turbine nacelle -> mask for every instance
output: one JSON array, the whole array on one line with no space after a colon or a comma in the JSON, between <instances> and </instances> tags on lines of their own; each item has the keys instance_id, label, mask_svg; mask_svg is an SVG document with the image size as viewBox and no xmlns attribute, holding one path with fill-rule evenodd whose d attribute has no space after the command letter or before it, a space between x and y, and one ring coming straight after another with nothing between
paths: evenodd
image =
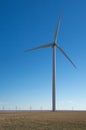
<instances>
[{"instance_id":1,"label":"turbine nacelle","mask_svg":"<svg viewBox=\"0 0 86 130\"><path fill-rule=\"evenodd\" d=\"M54 43L53 42L52 47L57 45L58 44Z\"/></svg>"}]
</instances>

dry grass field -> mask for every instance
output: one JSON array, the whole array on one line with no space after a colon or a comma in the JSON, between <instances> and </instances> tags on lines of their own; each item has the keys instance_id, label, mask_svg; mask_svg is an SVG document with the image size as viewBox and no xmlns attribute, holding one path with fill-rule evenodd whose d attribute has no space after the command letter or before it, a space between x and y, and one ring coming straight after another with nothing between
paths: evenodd
<instances>
[{"instance_id":1,"label":"dry grass field","mask_svg":"<svg viewBox=\"0 0 86 130\"><path fill-rule=\"evenodd\" d=\"M68 112L64 111L66 112L10 112L0 113L0 130L86 130L86 112Z\"/></svg>"}]
</instances>

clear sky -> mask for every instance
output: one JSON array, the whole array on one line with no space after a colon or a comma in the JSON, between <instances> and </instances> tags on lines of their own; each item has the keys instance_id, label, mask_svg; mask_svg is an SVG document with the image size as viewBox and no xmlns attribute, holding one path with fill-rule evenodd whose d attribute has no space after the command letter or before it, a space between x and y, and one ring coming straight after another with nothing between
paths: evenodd
<instances>
[{"instance_id":1,"label":"clear sky","mask_svg":"<svg viewBox=\"0 0 86 130\"><path fill-rule=\"evenodd\" d=\"M20 109L30 109L31 106L33 110L34 109L52 109L52 48L43 49L29 53L24 53L24 50L32 48L41 45L53 42L54 35L60 10L62 10L62 14L61 21L57 43L60 45L73 61L76 65L78 69L74 69L73 67L57 49L56 81L57 85L56 90L57 95L56 96L56 105L58 110L67 109L73 109L86 110L86 0L81 0L77 1L73 0L26 0L0 0L0 108L1 110L3 105L7 109L15 109L16 105Z\"/></svg>"}]
</instances>

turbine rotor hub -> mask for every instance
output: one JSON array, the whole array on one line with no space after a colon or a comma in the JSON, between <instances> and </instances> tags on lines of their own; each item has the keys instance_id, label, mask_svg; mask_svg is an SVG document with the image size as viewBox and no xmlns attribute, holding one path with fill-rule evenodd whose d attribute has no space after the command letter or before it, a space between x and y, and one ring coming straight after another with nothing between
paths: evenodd
<instances>
[{"instance_id":1,"label":"turbine rotor hub","mask_svg":"<svg viewBox=\"0 0 86 130\"><path fill-rule=\"evenodd\" d=\"M53 43L52 46L56 46L56 43Z\"/></svg>"}]
</instances>

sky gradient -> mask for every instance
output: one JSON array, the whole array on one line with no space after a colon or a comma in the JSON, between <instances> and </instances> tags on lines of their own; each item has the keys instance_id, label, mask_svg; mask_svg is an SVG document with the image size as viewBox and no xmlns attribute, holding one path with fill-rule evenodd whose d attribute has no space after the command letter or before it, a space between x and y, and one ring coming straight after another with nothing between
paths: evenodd
<instances>
[{"instance_id":1,"label":"sky gradient","mask_svg":"<svg viewBox=\"0 0 86 130\"><path fill-rule=\"evenodd\" d=\"M52 49L50 48L43 49L29 53L24 53L24 50L28 49L45 44L53 42L54 36L59 14L61 9L62 14L61 21L57 42L69 56L77 66L77 69L74 69L72 66L61 53L57 50L56 81L57 86L56 87L56 102L57 110L71 109L86 110L86 51L86 1L79 0L78 2L74 0L42 0L17 0L13 1L11 0L5 1L7 0L1 0L0 3L0 110L4 105L5 109L15 109L17 105L18 109L30 109L32 106L32 109L52 109Z\"/></svg>"}]
</instances>

